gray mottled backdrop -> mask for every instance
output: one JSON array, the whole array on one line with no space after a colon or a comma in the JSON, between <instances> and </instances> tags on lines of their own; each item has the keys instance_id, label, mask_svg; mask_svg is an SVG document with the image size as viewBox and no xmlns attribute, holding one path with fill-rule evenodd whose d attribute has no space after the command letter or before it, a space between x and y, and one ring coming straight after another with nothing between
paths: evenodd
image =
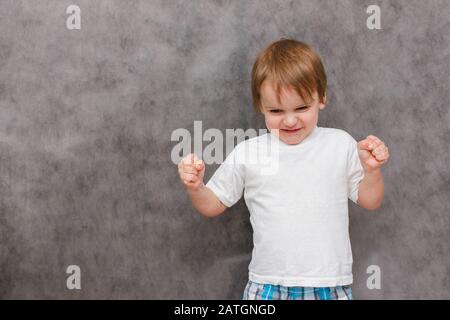
<instances>
[{"instance_id":1,"label":"gray mottled backdrop","mask_svg":"<svg viewBox=\"0 0 450 320\"><path fill-rule=\"evenodd\" d=\"M264 128L263 118L255 114L251 107L250 72L256 55L265 45L286 35L309 43L322 55L329 79L329 105L320 115L319 126L341 128L360 140L373 133L388 144L391 156L383 171L385 179L385 199L381 209L371 213L350 202L350 228L354 259L354 294L356 299L450 299L449 135L449 59L450 1L345 1L337 0L305 1L210 1L28 0L0 0L0 298L202 299L240 299L245 286L252 247L252 233L247 209L243 200L218 218L206 219L193 209L171 160L172 132L179 127L193 132L194 120L202 120L203 129ZM73 3L81 7L81 30L66 29L67 7ZM381 7L381 30L368 30L366 8L373 3ZM67 266L78 265L81 269L81 291L66 288ZM370 265L381 267L381 289L368 289L366 282ZM206 168L206 181L217 167L216 163Z\"/></svg>"}]
</instances>

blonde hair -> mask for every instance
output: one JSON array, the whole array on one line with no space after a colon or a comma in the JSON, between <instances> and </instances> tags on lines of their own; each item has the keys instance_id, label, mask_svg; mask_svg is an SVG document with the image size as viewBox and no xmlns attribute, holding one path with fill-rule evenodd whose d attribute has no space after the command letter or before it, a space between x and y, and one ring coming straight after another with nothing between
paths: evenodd
<instances>
[{"instance_id":1,"label":"blonde hair","mask_svg":"<svg viewBox=\"0 0 450 320\"><path fill-rule=\"evenodd\" d=\"M327 81L324 67L319 56L311 47L304 43L293 39L281 38L281 39L267 46L258 56L253 66L251 83L253 103L256 112L262 112L261 97L261 85L266 79L272 82L275 86L277 93L278 102L280 103L280 96L282 88L290 87L295 89L304 102L311 101L315 92L317 92L319 97L320 102L324 103L326 94Z\"/></svg>"}]
</instances>

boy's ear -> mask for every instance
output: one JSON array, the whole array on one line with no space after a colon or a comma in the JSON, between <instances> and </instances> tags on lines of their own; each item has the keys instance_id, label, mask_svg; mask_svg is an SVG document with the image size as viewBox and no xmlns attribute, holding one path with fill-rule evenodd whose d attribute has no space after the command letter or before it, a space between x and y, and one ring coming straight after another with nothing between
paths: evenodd
<instances>
[{"instance_id":1,"label":"boy's ear","mask_svg":"<svg viewBox=\"0 0 450 320\"><path fill-rule=\"evenodd\" d=\"M321 106L320 108L321 110L325 109L327 102L327 97L325 93L323 97L323 102L321 102Z\"/></svg>"}]
</instances>

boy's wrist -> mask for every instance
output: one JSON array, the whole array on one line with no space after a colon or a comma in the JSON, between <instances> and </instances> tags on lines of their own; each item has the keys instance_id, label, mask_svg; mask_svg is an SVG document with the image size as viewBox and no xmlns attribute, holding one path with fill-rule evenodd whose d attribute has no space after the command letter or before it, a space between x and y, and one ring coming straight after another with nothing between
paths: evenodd
<instances>
[{"instance_id":1,"label":"boy's wrist","mask_svg":"<svg viewBox=\"0 0 450 320\"><path fill-rule=\"evenodd\" d=\"M370 170L365 170L364 173L364 180L373 182L382 180L382 174L380 168L376 168L378 169Z\"/></svg>"},{"instance_id":2,"label":"boy's wrist","mask_svg":"<svg viewBox=\"0 0 450 320\"><path fill-rule=\"evenodd\" d=\"M381 168L377 168L375 169L369 169L371 170L365 169L363 174L372 176L381 175Z\"/></svg>"},{"instance_id":3,"label":"boy's wrist","mask_svg":"<svg viewBox=\"0 0 450 320\"><path fill-rule=\"evenodd\" d=\"M190 194L196 194L200 192L205 188L205 185L202 181L198 188L194 189L189 189L188 187L187 192Z\"/></svg>"}]
</instances>

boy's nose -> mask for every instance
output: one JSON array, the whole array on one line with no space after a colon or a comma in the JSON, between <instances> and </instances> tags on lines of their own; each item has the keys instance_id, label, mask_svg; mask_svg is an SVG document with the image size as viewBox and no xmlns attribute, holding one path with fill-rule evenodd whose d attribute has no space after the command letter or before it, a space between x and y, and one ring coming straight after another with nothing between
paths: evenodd
<instances>
[{"instance_id":1,"label":"boy's nose","mask_svg":"<svg viewBox=\"0 0 450 320\"><path fill-rule=\"evenodd\" d=\"M290 127L295 126L297 122L297 117L296 119L295 115L286 115L286 117L284 119L284 125Z\"/></svg>"}]
</instances>

